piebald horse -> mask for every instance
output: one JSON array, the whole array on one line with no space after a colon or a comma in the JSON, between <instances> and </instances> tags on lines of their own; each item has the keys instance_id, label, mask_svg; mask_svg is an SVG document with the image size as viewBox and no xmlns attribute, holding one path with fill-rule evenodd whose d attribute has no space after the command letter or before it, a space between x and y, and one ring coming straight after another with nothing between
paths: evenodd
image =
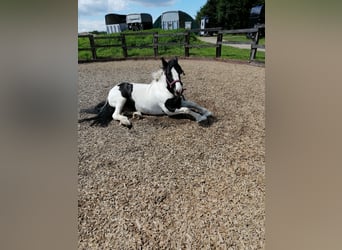
<instances>
[{"instance_id":1,"label":"piebald horse","mask_svg":"<svg viewBox=\"0 0 342 250\"><path fill-rule=\"evenodd\" d=\"M178 62L177 56L175 58L167 62L164 58L161 58L163 68L153 74L153 80L150 84L122 82L113 87L109 92L107 99L97 105L93 108L80 110L82 112L96 114L96 116L79 120L79 122L88 121L92 121L91 126L96 125L107 126L112 119L119 121L121 125L131 128L132 124L128 117L124 115L123 111L133 111L133 117L140 117L144 114L149 115L165 115L172 116L182 114L186 114L194 117L197 122L205 125L208 121L208 117L212 116L211 112L195 103L184 99L183 93L184 89L181 79L181 74L186 75Z\"/></svg>"}]
</instances>

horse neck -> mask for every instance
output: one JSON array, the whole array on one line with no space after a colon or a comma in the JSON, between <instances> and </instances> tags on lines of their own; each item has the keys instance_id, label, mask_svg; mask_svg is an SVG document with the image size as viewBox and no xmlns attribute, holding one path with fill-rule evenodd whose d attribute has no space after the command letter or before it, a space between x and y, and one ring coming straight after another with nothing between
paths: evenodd
<instances>
[{"instance_id":1,"label":"horse neck","mask_svg":"<svg viewBox=\"0 0 342 250\"><path fill-rule=\"evenodd\" d=\"M169 91L167 89L167 83L166 76L164 72L161 72L159 76L152 81L152 85L161 90L165 89L165 91Z\"/></svg>"}]
</instances>

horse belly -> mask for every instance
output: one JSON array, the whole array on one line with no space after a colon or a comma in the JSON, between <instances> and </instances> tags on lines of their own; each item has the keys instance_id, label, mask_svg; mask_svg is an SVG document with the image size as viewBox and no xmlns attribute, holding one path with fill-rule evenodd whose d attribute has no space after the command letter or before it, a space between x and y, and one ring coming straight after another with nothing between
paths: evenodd
<instances>
[{"instance_id":1,"label":"horse belly","mask_svg":"<svg viewBox=\"0 0 342 250\"><path fill-rule=\"evenodd\" d=\"M145 100L145 101L136 100L135 102L135 106L137 110L144 114L156 115L160 115L164 114L164 113L160 107L159 104L154 102L148 101Z\"/></svg>"},{"instance_id":2,"label":"horse belly","mask_svg":"<svg viewBox=\"0 0 342 250\"><path fill-rule=\"evenodd\" d=\"M137 111L139 111L144 114L159 115L164 114L160 106L158 99L156 99L154 95L150 92L148 88L143 88L146 86L142 85L134 85L133 91L132 93L132 97L135 103L135 107Z\"/></svg>"}]
</instances>

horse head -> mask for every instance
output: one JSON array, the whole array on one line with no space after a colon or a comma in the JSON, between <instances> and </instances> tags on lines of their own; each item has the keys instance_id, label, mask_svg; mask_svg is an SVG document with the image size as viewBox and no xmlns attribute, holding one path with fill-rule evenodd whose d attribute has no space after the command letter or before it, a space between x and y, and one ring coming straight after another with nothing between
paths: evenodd
<instances>
[{"instance_id":1,"label":"horse head","mask_svg":"<svg viewBox=\"0 0 342 250\"><path fill-rule=\"evenodd\" d=\"M166 77L167 87L168 90L172 93L176 95L182 95L183 91L184 91L183 86L183 84L181 80L181 74L185 75L184 71L178 63L178 58L176 57L167 62L162 56L161 60L162 60L163 71Z\"/></svg>"}]
</instances>

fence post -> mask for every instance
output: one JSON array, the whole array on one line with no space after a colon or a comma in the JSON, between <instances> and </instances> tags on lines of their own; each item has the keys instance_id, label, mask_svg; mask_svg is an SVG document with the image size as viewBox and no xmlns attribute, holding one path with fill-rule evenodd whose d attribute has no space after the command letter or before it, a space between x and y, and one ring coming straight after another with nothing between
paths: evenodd
<instances>
[{"instance_id":1,"label":"fence post","mask_svg":"<svg viewBox=\"0 0 342 250\"><path fill-rule=\"evenodd\" d=\"M97 59L96 50L94 38L94 36L92 35L87 36L89 37L90 46L91 48L92 56L93 60L96 60Z\"/></svg>"},{"instance_id":2,"label":"fence post","mask_svg":"<svg viewBox=\"0 0 342 250\"><path fill-rule=\"evenodd\" d=\"M221 57L222 43L223 37L223 33L222 33L219 31L217 35L216 51L216 58L217 58Z\"/></svg>"},{"instance_id":3,"label":"fence post","mask_svg":"<svg viewBox=\"0 0 342 250\"><path fill-rule=\"evenodd\" d=\"M257 31L253 40L253 43L251 45L251 49L249 62L250 62L256 58L257 49L256 44L257 46L259 42L260 32L260 27L258 27L258 31Z\"/></svg>"},{"instance_id":4,"label":"fence post","mask_svg":"<svg viewBox=\"0 0 342 250\"><path fill-rule=\"evenodd\" d=\"M122 33L120 34L121 38L123 52L123 56L126 58L128 57L127 48L125 36L126 35Z\"/></svg>"},{"instance_id":5,"label":"fence post","mask_svg":"<svg viewBox=\"0 0 342 250\"><path fill-rule=\"evenodd\" d=\"M190 47L189 49L190 41L190 32L188 31L186 31L185 34L184 49L185 47L185 57L189 57L189 53L190 55L189 51Z\"/></svg>"},{"instance_id":6,"label":"fence post","mask_svg":"<svg viewBox=\"0 0 342 250\"><path fill-rule=\"evenodd\" d=\"M153 35L153 43L154 53L154 57L158 57L158 32L155 32Z\"/></svg>"}]
</instances>

